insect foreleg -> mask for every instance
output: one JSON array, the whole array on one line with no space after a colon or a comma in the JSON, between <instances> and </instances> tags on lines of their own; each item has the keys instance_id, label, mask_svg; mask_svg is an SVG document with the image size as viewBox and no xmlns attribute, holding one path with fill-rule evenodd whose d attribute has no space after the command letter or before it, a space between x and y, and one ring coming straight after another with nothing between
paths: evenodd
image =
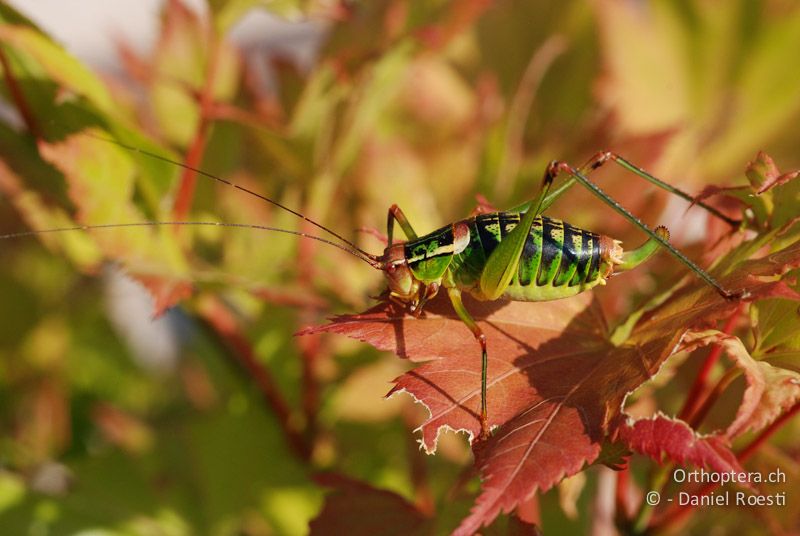
<instances>
[{"instance_id":1,"label":"insect foreleg","mask_svg":"<svg viewBox=\"0 0 800 536\"><path fill-rule=\"evenodd\" d=\"M727 299L734 299L742 297L742 291L735 292L725 289L711 276L669 243L662 235L652 230L635 216L600 189L596 184L592 182L584 175L570 165L563 162L554 161L549 164L546 174L554 179L560 173L565 173L584 186L601 200L620 214L626 219L646 233L653 240L657 242L704 281L716 289L721 296Z\"/></svg>"},{"instance_id":2,"label":"insect foreleg","mask_svg":"<svg viewBox=\"0 0 800 536\"><path fill-rule=\"evenodd\" d=\"M482 350L481 373L481 398L480 421L481 428L480 439L487 439L489 436L489 432L487 402L487 391L488 359L486 337L469 313L463 304L460 290L454 287L448 287L447 290L450 300L455 311L461 320L470 330L480 345Z\"/></svg>"},{"instance_id":3,"label":"insect foreleg","mask_svg":"<svg viewBox=\"0 0 800 536\"><path fill-rule=\"evenodd\" d=\"M389 208L387 218L387 232L388 244L390 247L393 243L393 239L394 221L397 221L407 238L410 240L416 239L418 237L404 213L395 203Z\"/></svg>"}]
</instances>

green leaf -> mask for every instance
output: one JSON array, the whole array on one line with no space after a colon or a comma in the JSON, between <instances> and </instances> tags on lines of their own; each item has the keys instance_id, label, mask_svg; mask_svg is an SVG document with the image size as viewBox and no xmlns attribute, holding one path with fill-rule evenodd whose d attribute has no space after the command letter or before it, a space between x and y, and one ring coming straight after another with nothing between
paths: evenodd
<instances>
[{"instance_id":1,"label":"green leaf","mask_svg":"<svg viewBox=\"0 0 800 536\"><path fill-rule=\"evenodd\" d=\"M221 34L228 31L251 10L261 9L282 17L295 21L301 20L304 15L304 6L308 3L300 0L213 0L209 2L217 29Z\"/></svg>"},{"instance_id":2,"label":"green leaf","mask_svg":"<svg viewBox=\"0 0 800 536\"><path fill-rule=\"evenodd\" d=\"M67 180L70 198L78 210L78 220L83 224L131 223L144 222L148 220L133 202L135 169L130 152L116 145L82 134L78 134L59 142L40 144L40 151L44 157L63 172ZM126 261L127 265L134 273L179 278L187 277L188 266L169 229L118 228L95 231L95 238L106 256Z\"/></svg>"},{"instance_id":3,"label":"green leaf","mask_svg":"<svg viewBox=\"0 0 800 536\"><path fill-rule=\"evenodd\" d=\"M63 86L88 99L98 108L107 113L114 113L114 102L102 82L89 70L78 61L49 39L34 29L20 26L0 25L0 40L35 59L48 76Z\"/></svg>"}]
</instances>

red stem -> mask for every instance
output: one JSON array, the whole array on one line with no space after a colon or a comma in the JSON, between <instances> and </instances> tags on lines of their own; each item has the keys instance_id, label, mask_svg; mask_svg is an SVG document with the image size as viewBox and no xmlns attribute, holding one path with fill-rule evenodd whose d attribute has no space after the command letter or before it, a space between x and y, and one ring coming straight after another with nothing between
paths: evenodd
<instances>
[{"instance_id":1,"label":"red stem","mask_svg":"<svg viewBox=\"0 0 800 536\"><path fill-rule=\"evenodd\" d=\"M319 335L305 335L298 343L302 356L302 404L306 425L306 436L309 442L313 443L317 430L317 417L319 406L319 391L316 376L316 365L321 348L321 339ZM313 320L307 321L312 314L305 310L302 315L305 320L303 324L313 324Z\"/></svg>"},{"instance_id":2,"label":"red stem","mask_svg":"<svg viewBox=\"0 0 800 536\"><path fill-rule=\"evenodd\" d=\"M782 415L766 428L744 448L737 455L737 459L743 463L753 455L775 432L800 411L800 401ZM685 519L693 510L695 506L689 505L676 505L669 509L661 515L657 521L650 526L651 532L657 532L676 525ZM720 486L716 483L708 483L695 493L696 496L704 496L709 494Z\"/></svg>"},{"instance_id":3,"label":"red stem","mask_svg":"<svg viewBox=\"0 0 800 536\"><path fill-rule=\"evenodd\" d=\"M200 307L200 313L214 332L226 345L230 349L230 353L248 374L248 378L255 382L264 400L274 413L281 428L290 446L301 460L309 460L311 449L301 433L291 423L291 412L277 385L268 369L259 362L249 342L240 330L236 320L229 310L217 298L209 297Z\"/></svg>"},{"instance_id":4,"label":"red stem","mask_svg":"<svg viewBox=\"0 0 800 536\"><path fill-rule=\"evenodd\" d=\"M630 508L629 494L630 484L630 466L626 465L622 470L616 472L616 478L617 480L615 492L615 497L617 517L627 522L630 521L633 513ZM627 525L627 523L622 523L621 526Z\"/></svg>"},{"instance_id":5,"label":"red stem","mask_svg":"<svg viewBox=\"0 0 800 536\"><path fill-rule=\"evenodd\" d=\"M13 74L10 64L1 46L0 48L0 64L3 68L4 76L10 94L22 118L31 134L38 139L42 139L42 133L31 109L28 105L23 93Z\"/></svg>"},{"instance_id":6,"label":"red stem","mask_svg":"<svg viewBox=\"0 0 800 536\"><path fill-rule=\"evenodd\" d=\"M693 429L697 429L717 400L721 395L739 374L737 369L730 369L720 379L711 391L701 402L696 405L696 409L686 421Z\"/></svg>"},{"instance_id":7,"label":"red stem","mask_svg":"<svg viewBox=\"0 0 800 536\"><path fill-rule=\"evenodd\" d=\"M206 146L211 123L214 113L213 90L217 72L220 54L220 48L217 37L211 27L209 31L210 37L210 57L205 80L199 96L199 114L198 125L193 139L190 144L184 163L188 166L196 169L201 167L203 155ZM188 167L182 169L180 184L173 211L176 221L186 221L191 206L196 185L197 173Z\"/></svg>"},{"instance_id":8,"label":"red stem","mask_svg":"<svg viewBox=\"0 0 800 536\"><path fill-rule=\"evenodd\" d=\"M784 424L800 411L800 402L798 402L789 410L777 419L736 456L738 459L743 462L750 458L759 447Z\"/></svg>"},{"instance_id":9,"label":"red stem","mask_svg":"<svg viewBox=\"0 0 800 536\"><path fill-rule=\"evenodd\" d=\"M723 349L722 345L716 344L711 350L697 375L688 395L685 403L678 415L679 419L687 421L696 413L701 404L708 404L707 397L701 396L708 391L709 377L711 372L721 357ZM740 303L736 307L724 326L722 331L726 334L730 334L733 330L737 319L744 305Z\"/></svg>"},{"instance_id":10,"label":"red stem","mask_svg":"<svg viewBox=\"0 0 800 536\"><path fill-rule=\"evenodd\" d=\"M319 403L320 398L317 377L317 363L322 351L322 338L318 335L306 335L297 342L302 355L302 403L306 424L306 437L312 445L317 432ZM299 271L298 275L299 283L304 287L309 289L313 288L314 256L316 245L312 240L302 240L298 245L298 251L297 258ZM302 325L312 325L318 318L317 311L311 307L304 307L301 313ZM304 221L304 231L308 231L309 224Z\"/></svg>"}]
</instances>

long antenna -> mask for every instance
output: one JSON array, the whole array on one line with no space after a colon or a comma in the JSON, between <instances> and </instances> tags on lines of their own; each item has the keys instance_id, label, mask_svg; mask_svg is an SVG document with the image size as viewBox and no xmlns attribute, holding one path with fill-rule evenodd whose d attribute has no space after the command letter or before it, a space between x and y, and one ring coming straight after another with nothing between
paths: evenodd
<instances>
[{"instance_id":1,"label":"long antenna","mask_svg":"<svg viewBox=\"0 0 800 536\"><path fill-rule=\"evenodd\" d=\"M334 231L298 212L266 196L223 178L182 162L177 161L142 148L126 144L113 139L84 132L80 134L109 143L114 144L127 149L189 170L201 175L254 196L263 200L288 212L326 232L340 240L362 255L374 261L378 261L378 256L368 253L353 243ZM280 231L279 229L271 228L270 230ZM301 233L292 233L310 237ZM255 228L260 228L257 226L251 226ZM290 231L283 230L285 233Z\"/></svg>"},{"instance_id":2,"label":"long antenna","mask_svg":"<svg viewBox=\"0 0 800 536\"><path fill-rule=\"evenodd\" d=\"M106 224L82 225L30 231L24 231L0 235L0 240L27 237L50 233L66 232L83 230L134 227L181 226L210 226L223 227L246 228L290 234L318 241L338 248L354 256L380 270L381 264L373 255L366 254L359 249L351 249L343 245L321 237L302 232L273 227L251 224L219 222L185 221L148 221L144 222L116 223Z\"/></svg>"}]
</instances>

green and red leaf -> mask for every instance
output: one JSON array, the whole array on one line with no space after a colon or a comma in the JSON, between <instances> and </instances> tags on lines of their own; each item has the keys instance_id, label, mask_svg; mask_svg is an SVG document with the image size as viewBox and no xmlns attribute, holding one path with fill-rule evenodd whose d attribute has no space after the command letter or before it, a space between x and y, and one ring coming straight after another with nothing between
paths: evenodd
<instances>
[{"instance_id":1,"label":"green and red leaf","mask_svg":"<svg viewBox=\"0 0 800 536\"><path fill-rule=\"evenodd\" d=\"M800 400L800 374L796 371L774 366L767 362L754 359L747 350L740 339L714 330L703 332L688 335L685 342L700 346L710 344L720 345L744 373L747 382L747 386L735 418L726 431L726 437L733 439L747 432L762 430Z\"/></svg>"}]
</instances>

